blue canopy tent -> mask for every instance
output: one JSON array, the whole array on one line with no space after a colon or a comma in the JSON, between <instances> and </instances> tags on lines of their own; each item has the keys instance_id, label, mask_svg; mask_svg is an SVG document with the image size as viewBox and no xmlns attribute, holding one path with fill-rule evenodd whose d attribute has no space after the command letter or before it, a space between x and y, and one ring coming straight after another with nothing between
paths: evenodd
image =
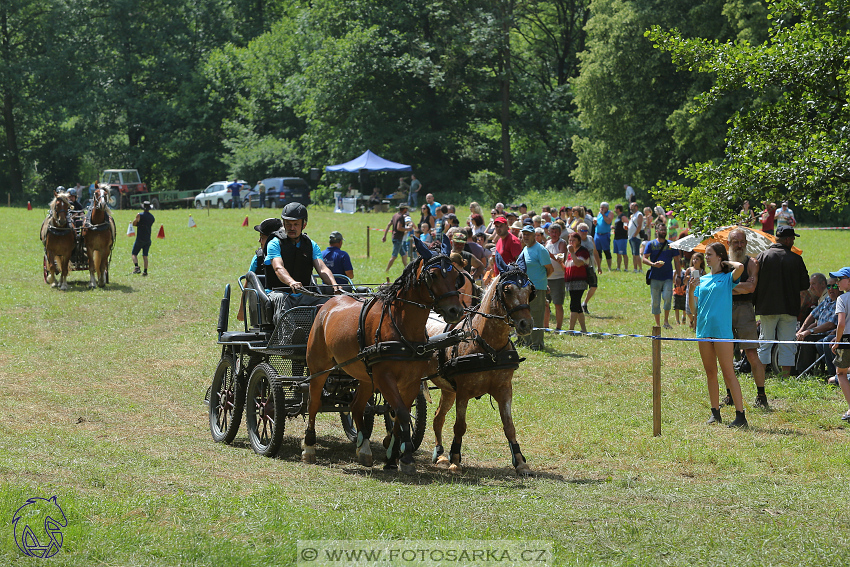
<instances>
[{"instance_id":1,"label":"blue canopy tent","mask_svg":"<svg viewBox=\"0 0 850 567\"><path fill-rule=\"evenodd\" d=\"M363 170L379 172L394 171L412 171L411 166L390 161L381 157L368 150L358 157L348 162L342 164L326 166L326 172L337 172L341 171L348 172L359 172Z\"/></svg>"},{"instance_id":2,"label":"blue canopy tent","mask_svg":"<svg viewBox=\"0 0 850 567\"><path fill-rule=\"evenodd\" d=\"M342 164L326 166L326 172L347 172L358 173L358 179L361 194L363 194L363 188L365 184L368 187L371 182L369 176L369 172L405 172L412 171L412 166L393 162L380 157L369 150L358 157L348 162ZM352 199L354 205L347 203L348 199L343 199L341 195L335 198L336 202L335 212L349 212L353 213L356 206L356 199Z\"/></svg>"}]
</instances>

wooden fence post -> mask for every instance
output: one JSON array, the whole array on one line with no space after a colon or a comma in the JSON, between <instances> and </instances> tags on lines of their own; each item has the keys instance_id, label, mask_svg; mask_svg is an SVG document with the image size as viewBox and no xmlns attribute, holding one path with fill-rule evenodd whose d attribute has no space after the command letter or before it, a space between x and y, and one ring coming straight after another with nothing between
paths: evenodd
<instances>
[{"instance_id":1,"label":"wooden fence post","mask_svg":"<svg viewBox=\"0 0 850 567\"><path fill-rule=\"evenodd\" d=\"M366 231L366 238L367 254L367 258L371 257L370 256L370 228L367 224Z\"/></svg>"},{"instance_id":2,"label":"wooden fence post","mask_svg":"<svg viewBox=\"0 0 850 567\"><path fill-rule=\"evenodd\" d=\"M656 338L652 340L652 395L653 417L653 436L661 436L661 340ZM655 325L652 329L652 336L657 337L661 336L661 327Z\"/></svg>"}]
</instances>

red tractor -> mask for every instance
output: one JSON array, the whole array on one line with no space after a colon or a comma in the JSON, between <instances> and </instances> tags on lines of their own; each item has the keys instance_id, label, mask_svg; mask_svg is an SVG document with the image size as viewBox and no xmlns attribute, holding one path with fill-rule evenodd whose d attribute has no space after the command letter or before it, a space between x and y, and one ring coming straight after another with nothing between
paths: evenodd
<instances>
[{"instance_id":1,"label":"red tractor","mask_svg":"<svg viewBox=\"0 0 850 567\"><path fill-rule=\"evenodd\" d=\"M137 169L113 169L103 171L101 178L100 184L109 186L109 206L114 209L130 208L130 195L149 192L146 184L142 183Z\"/></svg>"}]
</instances>

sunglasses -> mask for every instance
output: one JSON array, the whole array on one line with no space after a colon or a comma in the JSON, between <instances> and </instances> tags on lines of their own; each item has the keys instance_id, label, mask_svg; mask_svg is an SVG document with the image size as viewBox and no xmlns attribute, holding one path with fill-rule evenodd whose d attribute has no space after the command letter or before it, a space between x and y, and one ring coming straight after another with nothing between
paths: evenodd
<instances>
[{"instance_id":1,"label":"sunglasses","mask_svg":"<svg viewBox=\"0 0 850 567\"><path fill-rule=\"evenodd\" d=\"M836 284L832 284L834 285L827 285L827 289L839 289L839 286Z\"/></svg>"},{"instance_id":2,"label":"sunglasses","mask_svg":"<svg viewBox=\"0 0 850 567\"><path fill-rule=\"evenodd\" d=\"M586 233L589 231L585 229L580 229L579 232L583 232Z\"/></svg>"}]
</instances>

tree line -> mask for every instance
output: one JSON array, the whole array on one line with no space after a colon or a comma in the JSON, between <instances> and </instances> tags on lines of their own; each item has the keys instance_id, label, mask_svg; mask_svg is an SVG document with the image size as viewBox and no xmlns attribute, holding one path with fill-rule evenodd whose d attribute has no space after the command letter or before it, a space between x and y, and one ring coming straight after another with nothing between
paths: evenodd
<instances>
[{"instance_id":1,"label":"tree line","mask_svg":"<svg viewBox=\"0 0 850 567\"><path fill-rule=\"evenodd\" d=\"M721 164L728 155L728 121L753 100L755 89L742 81L727 81L711 105L696 97L717 87L718 70L688 64L681 52L698 48L685 37L710 45L761 45L772 37L769 5L760 0L406 0L5 0L0 6L0 92L4 101L0 131L0 182L17 202L44 193L57 184L93 181L104 168L135 167L154 189L200 189L213 180L236 177L252 180L275 175L302 175L310 168L349 160L368 148L391 160L409 163L428 180L428 188L459 194L478 193L493 200L508 199L528 189L589 189L602 195L619 196L626 182L647 199L658 181L681 190L672 203L687 207L686 191L698 185L690 173L699 164ZM763 100L779 97L773 92L756 94ZM670 49L674 36L681 51Z\"/></svg>"}]
</instances>

